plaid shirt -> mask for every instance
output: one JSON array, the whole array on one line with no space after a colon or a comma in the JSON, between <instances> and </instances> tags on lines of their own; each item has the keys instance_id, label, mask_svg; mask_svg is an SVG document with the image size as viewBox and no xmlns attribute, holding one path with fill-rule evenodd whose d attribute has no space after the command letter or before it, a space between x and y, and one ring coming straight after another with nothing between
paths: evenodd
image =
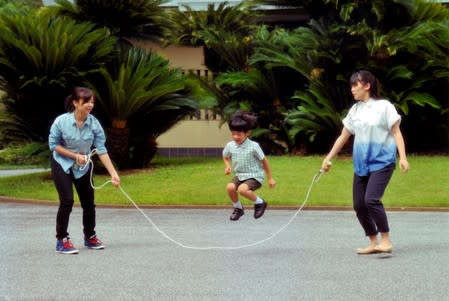
<instances>
[{"instance_id":1,"label":"plaid shirt","mask_svg":"<svg viewBox=\"0 0 449 301\"><path fill-rule=\"evenodd\" d=\"M241 144L237 144L236 142L232 141L226 144L225 148L223 150L223 157L231 158L232 165L232 169L233 173L237 176L240 181L243 181L248 179L253 178L262 183L264 180L264 175L265 175L262 163L261 161L265 158L264 154L258 143L251 140L248 138Z\"/></svg>"}]
</instances>

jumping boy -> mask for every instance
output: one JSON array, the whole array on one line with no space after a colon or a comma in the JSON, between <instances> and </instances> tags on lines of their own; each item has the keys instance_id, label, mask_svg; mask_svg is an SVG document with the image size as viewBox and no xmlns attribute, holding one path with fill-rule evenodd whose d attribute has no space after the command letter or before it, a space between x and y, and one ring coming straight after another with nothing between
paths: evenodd
<instances>
[{"instance_id":1,"label":"jumping boy","mask_svg":"<svg viewBox=\"0 0 449 301\"><path fill-rule=\"evenodd\" d=\"M254 204L254 218L258 219L263 215L267 206L267 202L262 199L253 192L260 188L266 174L269 187L273 188L276 183L272 176L271 169L268 161L258 143L253 141L248 138L256 123L256 116L243 112L236 112L230 119L228 123L231 133L233 141L228 142L223 151L223 158L225 166L225 174L229 175L232 171L235 175L231 182L226 187L228 194L233 204L234 209L229 219L236 222L244 213L244 209L239 199L239 195L251 200Z\"/></svg>"}]
</instances>

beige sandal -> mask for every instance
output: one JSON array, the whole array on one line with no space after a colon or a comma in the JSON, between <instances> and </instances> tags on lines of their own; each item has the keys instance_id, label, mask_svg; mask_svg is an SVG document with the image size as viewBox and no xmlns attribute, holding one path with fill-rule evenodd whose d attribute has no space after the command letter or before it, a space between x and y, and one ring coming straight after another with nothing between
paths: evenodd
<instances>
[{"instance_id":1,"label":"beige sandal","mask_svg":"<svg viewBox=\"0 0 449 301\"><path fill-rule=\"evenodd\" d=\"M378 249L377 251L377 246L369 245L371 246L369 246L365 248L358 248L357 250L357 254L361 255L365 255L379 253Z\"/></svg>"},{"instance_id":2,"label":"beige sandal","mask_svg":"<svg viewBox=\"0 0 449 301\"><path fill-rule=\"evenodd\" d=\"M393 248L391 244L386 246L377 245L375 248L376 251L380 253L392 253L392 250Z\"/></svg>"}]
</instances>

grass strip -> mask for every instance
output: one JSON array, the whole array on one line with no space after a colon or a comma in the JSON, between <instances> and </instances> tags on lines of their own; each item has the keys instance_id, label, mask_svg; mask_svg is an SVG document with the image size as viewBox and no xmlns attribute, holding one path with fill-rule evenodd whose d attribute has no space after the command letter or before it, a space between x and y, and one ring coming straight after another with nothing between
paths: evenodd
<instances>
[{"instance_id":1,"label":"grass strip","mask_svg":"<svg viewBox=\"0 0 449 301\"><path fill-rule=\"evenodd\" d=\"M140 205L231 205L224 188L232 176L224 176L224 165L220 158L182 158L176 159L156 158L149 169L130 171L120 171L123 189ZM409 156L411 169L406 175L396 170L382 201L388 207L449 207L447 188L449 188L449 156ZM287 206L298 206L303 202L308 188L321 163L322 156L297 157L293 156L269 157L277 187L270 190L265 183L257 193L272 205ZM332 170L322 176L313 188L307 206L352 206L352 162L350 158L341 157L333 161ZM49 172L35 174L0 178L0 195L18 198L57 201L58 197ZM118 189L108 185L96 192L96 204L129 205L128 201ZM94 183L99 185L108 180L108 175L94 175ZM247 207L251 203L243 198L243 202Z\"/></svg>"}]
</instances>

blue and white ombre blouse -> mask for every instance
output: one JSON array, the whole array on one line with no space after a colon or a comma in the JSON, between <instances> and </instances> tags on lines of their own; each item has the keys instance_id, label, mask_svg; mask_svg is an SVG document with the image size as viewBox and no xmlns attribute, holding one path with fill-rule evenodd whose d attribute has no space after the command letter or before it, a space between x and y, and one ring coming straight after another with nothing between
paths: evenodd
<instances>
[{"instance_id":1,"label":"blue and white ombre blouse","mask_svg":"<svg viewBox=\"0 0 449 301\"><path fill-rule=\"evenodd\" d=\"M99 155L107 153L107 150L105 146L106 139L104 131L100 123L94 116L89 114L81 129L76 126L76 120L73 112L68 112L57 117L50 128L49 141L49 147L52 152L52 155L55 161L59 163L67 174L72 170L75 178L80 178L88 171L88 167L82 170L79 167L75 166L75 160L68 157L62 156L55 151L55 148L60 145L70 151L82 154L87 154L91 151L92 147L96 148Z\"/></svg>"},{"instance_id":2,"label":"blue and white ombre blouse","mask_svg":"<svg viewBox=\"0 0 449 301\"><path fill-rule=\"evenodd\" d=\"M391 131L392 126L397 122L401 120L401 117L392 103L387 100L381 99L377 100L370 98L367 102L359 101L352 106L343 121L344 126L354 135L353 158L354 171L359 176L366 176L389 165L396 163L396 157L397 149L395 141Z\"/></svg>"}]
</instances>

